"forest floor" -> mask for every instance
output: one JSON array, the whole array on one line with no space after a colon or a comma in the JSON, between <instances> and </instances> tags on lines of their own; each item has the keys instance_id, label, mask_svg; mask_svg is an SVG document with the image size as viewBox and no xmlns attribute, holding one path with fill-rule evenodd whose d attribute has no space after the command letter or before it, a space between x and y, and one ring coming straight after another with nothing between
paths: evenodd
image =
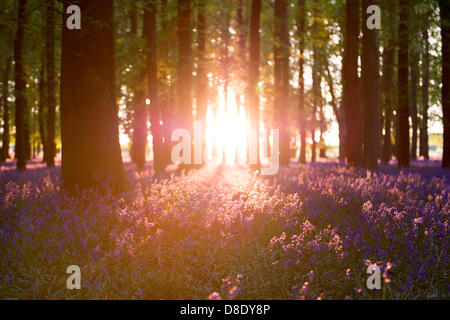
<instances>
[{"instance_id":1,"label":"forest floor","mask_svg":"<svg viewBox=\"0 0 450 320\"><path fill-rule=\"evenodd\" d=\"M210 165L186 174L155 176L150 166L138 173L131 164L125 164L133 189L119 196L90 190L71 198L60 191L60 167L48 169L42 164L30 161L27 172L18 173L11 163L2 163L0 176L0 299L199 299L215 298L232 299L419 299L448 298L450 287L448 283L448 218L450 210L450 171L440 169L437 161L415 161L409 169L400 171L393 165L383 165L373 174L360 169L348 169L335 162L330 161L304 165L292 164L271 178L260 177L239 166ZM381 290L368 290L366 283L368 266L377 262L381 271ZM67 290L66 267L77 264L81 270L81 290Z\"/></svg>"}]
</instances>

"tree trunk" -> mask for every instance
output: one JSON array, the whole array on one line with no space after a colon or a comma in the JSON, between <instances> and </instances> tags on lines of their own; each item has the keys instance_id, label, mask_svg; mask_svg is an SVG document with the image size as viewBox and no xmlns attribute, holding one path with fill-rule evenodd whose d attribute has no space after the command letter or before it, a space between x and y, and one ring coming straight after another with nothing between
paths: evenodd
<instances>
[{"instance_id":1,"label":"tree trunk","mask_svg":"<svg viewBox=\"0 0 450 320\"><path fill-rule=\"evenodd\" d=\"M316 158L316 146L315 133L317 122L316 116L318 104L321 97L321 80L319 62L319 55L317 43L317 34L318 22L317 24L318 16L318 11L317 7L318 3L318 0L314 0L313 18L314 20L313 25L312 36L314 40L313 47L313 56L312 79L312 88L313 94L312 103L313 105L311 119L311 135L312 139L311 154L311 162L315 162Z\"/></svg>"},{"instance_id":2,"label":"tree trunk","mask_svg":"<svg viewBox=\"0 0 450 320\"><path fill-rule=\"evenodd\" d=\"M383 95L384 100L383 101L385 114L384 119L384 134L383 138L382 161L383 163L387 163L390 161L392 153L391 133L392 115L392 110L394 103L394 95L393 91L394 83L394 64L395 48L394 41L390 38L387 43L383 51L383 75L382 79Z\"/></svg>"},{"instance_id":3,"label":"tree trunk","mask_svg":"<svg viewBox=\"0 0 450 320\"><path fill-rule=\"evenodd\" d=\"M61 81L61 94L62 160L62 176L65 188L69 190L84 189L99 186L109 185L114 192L119 192L127 188L127 181L124 170L119 142L118 119L118 110L115 99L114 52L114 9L113 2L104 0L93 2L89 0L76 1L83 13L83 25L81 30L70 30L63 27L62 36ZM67 4L64 4L63 12L66 12ZM63 15L63 26L65 23L65 15Z\"/></svg>"},{"instance_id":4,"label":"tree trunk","mask_svg":"<svg viewBox=\"0 0 450 320\"><path fill-rule=\"evenodd\" d=\"M408 16L409 4L409 0L399 0L400 10L398 32L398 110L398 167L408 167L410 158L409 141L409 82L408 69L409 65L408 61L409 45Z\"/></svg>"},{"instance_id":5,"label":"tree trunk","mask_svg":"<svg viewBox=\"0 0 450 320\"><path fill-rule=\"evenodd\" d=\"M15 124L16 128L15 145L15 157L17 160L17 170L26 170L26 156L25 133L25 126L26 92L26 82L23 61L23 44L24 38L25 18L26 0L19 0L18 16L16 37L14 45L15 75Z\"/></svg>"},{"instance_id":6,"label":"tree trunk","mask_svg":"<svg viewBox=\"0 0 450 320\"><path fill-rule=\"evenodd\" d=\"M410 80L410 115L412 122L412 138L411 145L410 156L413 160L417 159L417 141L418 137L417 133L418 129L417 102L417 90L418 86L419 66L419 54L416 48L414 46L411 48L410 59L410 73L411 71Z\"/></svg>"},{"instance_id":7,"label":"tree trunk","mask_svg":"<svg viewBox=\"0 0 450 320\"><path fill-rule=\"evenodd\" d=\"M251 11L250 32L249 55L248 81L247 88L247 94L250 118L250 130L256 134L256 164L251 164L251 168L254 170L260 170L260 163L259 132L259 123L260 119L259 104L259 97L257 93L257 84L259 77L260 49L260 37L259 32L262 1L260 0L252 0Z\"/></svg>"},{"instance_id":8,"label":"tree trunk","mask_svg":"<svg viewBox=\"0 0 450 320\"><path fill-rule=\"evenodd\" d=\"M39 131L41 143L43 147L43 162L47 162L48 153L47 144L47 137L46 133L47 133L45 122L45 107L47 103L47 92L46 90L47 86L45 78L45 68L46 70L45 63L41 68L39 78L39 83L38 87L39 92L38 119Z\"/></svg>"},{"instance_id":9,"label":"tree trunk","mask_svg":"<svg viewBox=\"0 0 450 320\"><path fill-rule=\"evenodd\" d=\"M46 46L46 63L47 71L46 75L48 112L47 127L47 139L48 156L46 159L47 166L51 167L54 166L54 159L56 155L55 134L56 107L55 84L55 4L53 0L47 2L47 23Z\"/></svg>"},{"instance_id":10,"label":"tree trunk","mask_svg":"<svg viewBox=\"0 0 450 320\"><path fill-rule=\"evenodd\" d=\"M2 83L2 93L1 106L3 109L3 124L2 143L2 147L0 151L0 161L4 161L10 158L9 151L10 138L9 119L9 105L8 101L9 89L9 82L11 67L12 58L8 56L6 63L3 76Z\"/></svg>"},{"instance_id":11,"label":"tree trunk","mask_svg":"<svg viewBox=\"0 0 450 320\"><path fill-rule=\"evenodd\" d=\"M178 94L178 102L181 128L187 129L191 137L193 137L193 126L192 103L192 59L191 36L191 0L178 0L178 43L179 51L177 88ZM191 152L190 164L192 164L192 160L193 152Z\"/></svg>"},{"instance_id":12,"label":"tree trunk","mask_svg":"<svg viewBox=\"0 0 450 320\"><path fill-rule=\"evenodd\" d=\"M364 125L364 159L363 163L365 167L371 170L377 170L379 149L379 131L380 114L379 97L379 64L378 49L376 35L377 29L370 29L363 23L362 51L361 62L362 67L361 69ZM367 21L369 14L367 14L367 7L373 4L376 4L374 0L362 0L363 21Z\"/></svg>"},{"instance_id":13,"label":"tree trunk","mask_svg":"<svg viewBox=\"0 0 450 320\"><path fill-rule=\"evenodd\" d=\"M133 162L139 170L145 168L146 156L146 151L148 130L147 125L146 94L145 78L146 74L145 69L141 67L138 73L138 80L134 90L134 95L132 99L133 116L132 123L133 131L131 139L130 156ZM132 1L129 13L130 25L130 34L134 37L138 37L137 22L137 10L135 1ZM144 12L143 34L145 39L147 21L146 20L146 12Z\"/></svg>"},{"instance_id":14,"label":"tree trunk","mask_svg":"<svg viewBox=\"0 0 450 320\"><path fill-rule=\"evenodd\" d=\"M160 172L165 169L164 150L164 142L161 122L162 118L159 102L157 67L157 0L148 0L144 15L144 35L146 39L147 57L147 90L150 101L150 118L153 141L154 168L155 172Z\"/></svg>"},{"instance_id":15,"label":"tree trunk","mask_svg":"<svg viewBox=\"0 0 450 320\"><path fill-rule=\"evenodd\" d=\"M206 0L200 0L198 3L198 13L197 17L198 25L197 29L198 35L198 47L197 52L198 56L197 69L196 103L198 119L202 125L202 138L201 136L203 155L206 151L206 132L207 110L207 98L208 82L206 68L206 10ZM204 161L202 156L202 165Z\"/></svg>"},{"instance_id":16,"label":"tree trunk","mask_svg":"<svg viewBox=\"0 0 450 320\"><path fill-rule=\"evenodd\" d=\"M430 59L428 33L428 26L423 31L422 35L422 39L424 44L424 49L422 55L422 105L421 112L422 116L420 130L420 156L422 156L426 159L429 159L428 131L428 124L429 90L430 64Z\"/></svg>"},{"instance_id":17,"label":"tree trunk","mask_svg":"<svg viewBox=\"0 0 450 320\"><path fill-rule=\"evenodd\" d=\"M289 93L289 50L288 15L288 0L275 0L275 43L274 47L275 91L274 103L275 117L275 125L279 130L280 147L279 152L279 162L281 166L285 166L289 164L290 156L290 142L288 120L288 107L289 101L288 97Z\"/></svg>"},{"instance_id":18,"label":"tree trunk","mask_svg":"<svg viewBox=\"0 0 450 320\"><path fill-rule=\"evenodd\" d=\"M450 3L446 0L439 0L440 13L441 19L442 52L442 97L443 119L443 149L442 168L450 168Z\"/></svg>"},{"instance_id":19,"label":"tree trunk","mask_svg":"<svg viewBox=\"0 0 450 320\"><path fill-rule=\"evenodd\" d=\"M343 105L345 114L346 130L346 153L347 161L349 165L357 166L361 165L362 159L361 117L361 104L360 87L358 75L359 27L359 0L348 0L346 3L346 21L344 43L343 72Z\"/></svg>"},{"instance_id":20,"label":"tree trunk","mask_svg":"<svg viewBox=\"0 0 450 320\"><path fill-rule=\"evenodd\" d=\"M299 49L300 53L299 60L299 118L300 146L299 163L306 163L306 117L304 95L304 60L305 40L306 8L306 0L299 0L298 5L298 12L297 23L299 43Z\"/></svg>"}]
</instances>

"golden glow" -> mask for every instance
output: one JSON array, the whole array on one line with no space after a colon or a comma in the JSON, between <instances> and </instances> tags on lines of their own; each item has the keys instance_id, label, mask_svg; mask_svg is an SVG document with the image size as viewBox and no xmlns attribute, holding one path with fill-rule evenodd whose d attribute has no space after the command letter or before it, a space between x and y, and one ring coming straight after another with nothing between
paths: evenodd
<instances>
[{"instance_id":1,"label":"golden glow","mask_svg":"<svg viewBox=\"0 0 450 320\"><path fill-rule=\"evenodd\" d=\"M219 160L223 160L223 153L225 150L225 160L227 164L234 164L236 157L236 151L238 161L245 161L246 157L247 139L247 124L246 115L242 104L238 107L236 103L236 95L230 87L226 99L223 87L219 88L217 111L214 114L210 106L207 111L207 117L206 140L209 159L214 158L213 151L213 145L217 151L216 156Z\"/></svg>"}]
</instances>

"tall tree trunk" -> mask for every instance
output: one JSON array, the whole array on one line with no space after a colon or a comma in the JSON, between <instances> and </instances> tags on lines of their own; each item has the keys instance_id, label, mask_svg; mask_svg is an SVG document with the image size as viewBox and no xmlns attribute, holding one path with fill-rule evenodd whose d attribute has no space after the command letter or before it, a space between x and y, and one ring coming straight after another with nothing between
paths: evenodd
<instances>
[{"instance_id":1,"label":"tall tree trunk","mask_svg":"<svg viewBox=\"0 0 450 320\"><path fill-rule=\"evenodd\" d=\"M298 11L297 24L299 43L299 49L300 53L299 60L299 118L300 144L299 163L306 163L306 114L304 96L304 63L305 37L306 29L305 31L306 17L306 0L299 0L298 5Z\"/></svg>"},{"instance_id":2,"label":"tall tree trunk","mask_svg":"<svg viewBox=\"0 0 450 320\"><path fill-rule=\"evenodd\" d=\"M392 38L390 38L387 43L383 51L383 75L382 79L383 97L384 98L383 102L385 114L384 119L384 134L383 138L382 161L384 163L388 163L391 158L392 152L391 134L392 134L391 126L392 122L392 110L394 103L394 95L393 91L394 83L394 67L395 47L394 42Z\"/></svg>"},{"instance_id":3,"label":"tall tree trunk","mask_svg":"<svg viewBox=\"0 0 450 320\"><path fill-rule=\"evenodd\" d=\"M442 52L442 97L443 119L443 151L442 168L450 168L450 3L446 0L439 0L440 13L441 19Z\"/></svg>"},{"instance_id":4,"label":"tall tree trunk","mask_svg":"<svg viewBox=\"0 0 450 320\"><path fill-rule=\"evenodd\" d=\"M425 27L422 33L422 40L424 44L424 48L422 54L422 105L421 112L422 116L420 128L420 155L427 159L429 158L428 131L428 124L429 90L430 64L430 59L428 33L428 27Z\"/></svg>"},{"instance_id":5,"label":"tall tree trunk","mask_svg":"<svg viewBox=\"0 0 450 320\"><path fill-rule=\"evenodd\" d=\"M203 155L206 151L206 131L207 109L207 96L208 82L206 68L206 29L206 0L200 0L198 3L198 10L197 21L198 25L197 29L198 35L198 47L197 52L198 56L197 69L196 103L198 119L202 125L202 138L201 136ZM204 160L202 156L202 164Z\"/></svg>"},{"instance_id":6,"label":"tall tree trunk","mask_svg":"<svg viewBox=\"0 0 450 320\"><path fill-rule=\"evenodd\" d=\"M6 63L3 76L2 83L2 91L1 106L3 109L3 124L2 143L2 147L0 151L0 161L4 161L10 158L9 151L10 138L9 119L9 105L8 101L9 89L9 80L10 76L11 68L12 57L8 57Z\"/></svg>"},{"instance_id":7,"label":"tall tree trunk","mask_svg":"<svg viewBox=\"0 0 450 320\"><path fill-rule=\"evenodd\" d=\"M400 10L398 32L398 107L398 167L408 167L410 158L409 141L409 80L408 69L409 65L408 61L409 47L408 21L409 0L399 0Z\"/></svg>"},{"instance_id":8,"label":"tall tree trunk","mask_svg":"<svg viewBox=\"0 0 450 320\"><path fill-rule=\"evenodd\" d=\"M348 164L355 166L361 165L362 159L361 117L361 105L360 86L358 74L359 28L359 0L347 0L346 5L346 21L344 43L343 72L343 105L345 114L346 130L346 155Z\"/></svg>"},{"instance_id":9,"label":"tall tree trunk","mask_svg":"<svg viewBox=\"0 0 450 320\"><path fill-rule=\"evenodd\" d=\"M326 74L325 77L329 87L329 91L331 96L331 101L330 103L335 114L337 120L339 133L339 160L344 162L345 158L345 135L344 137L345 129L345 120L343 112L342 107L339 107L335 93L334 87L333 80L330 70L328 61L325 57L325 70Z\"/></svg>"},{"instance_id":10,"label":"tall tree trunk","mask_svg":"<svg viewBox=\"0 0 450 320\"><path fill-rule=\"evenodd\" d=\"M19 0L19 4L16 36L14 45L15 75L15 125L16 129L15 142L15 157L17 160L17 169L22 170L26 170L26 157L25 134L25 120L26 98L25 89L26 91L26 82L23 61L23 46L24 38L25 18L26 0Z\"/></svg>"},{"instance_id":11,"label":"tall tree trunk","mask_svg":"<svg viewBox=\"0 0 450 320\"><path fill-rule=\"evenodd\" d=\"M262 1L260 0L252 0L251 10L250 33L249 56L248 80L247 89L247 95L249 107L250 121L250 131L256 134L256 164L251 164L251 168L255 170L260 170L260 163L259 132L259 122L260 118L259 105L259 97L257 93L257 84L259 77L260 51L260 37L259 32Z\"/></svg>"},{"instance_id":12,"label":"tall tree trunk","mask_svg":"<svg viewBox=\"0 0 450 320\"><path fill-rule=\"evenodd\" d=\"M47 90L46 92L47 84L46 85L45 71L46 67L44 63L41 67L39 78L39 83L38 87L39 92L38 119L39 131L41 143L43 147L43 162L47 162L48 153L47 144L47 132L45 122L46 124L45 117L45 107L47 104ZM46 55L43 55L43 59L44 57Z\"/></svg>"},{"instance_id":13,"label":"tall tree trunk","mask_svg":"<svg viewBox=\"0 0 450 320\"><path fill-rule=\"evenodd\" d=\"M418 118L417 111L418 113L417 102L417 90L418 86L419 66L419 53L416 48L412 46L410 54L410 111L410 115L412 122L412 138L411 145L410 156L413 160L417 159L417 141L418 137L417 133L418 129Z\"/></svg>"},{"instance_id":14,"label":"tall tree trunk","mask_svg":"<svg viewBox=\"0 0 450 320\"><path fill-rule=\"evenodd\" d=\"M361 74L362 82L364 126L364 159L363 163L365 167L371 170L377 169L378 160L379 131L380 114L379 95L379 88L380 84L379 79L379 64L378 49L376 35L377 29L370 29L363 23L362 51L361 62L362 67ZM362 0L363 21L367 21L369 17L367 10L368 6L375 4L375 0Z\"/></svg>"},{"instance_id":15,"label":"tall tree trunk","mask_svg":"<svg viewBox=\"0 0 450 320\"><path fill-rule=\"evenodd\" d=\"M289 55L288 6L288 0L275 0L275 44L274 48L275 88L274 106L275 114L275 125L279 130L280 147L279 152L279 161L280 165L285 166L289 164L290 156L290 141L288 121L289 87Z\"/></svg>"},{"instance_id":16,"label":"tall tree trunk","mask_svg":"<svg viewBox=\"0 0 450 320\"><path fill-rule=\"evenodd\" d=\"M56 107L55 84L55 5L54 0L47 1L47 23L46 46L46 63L47 71L46 75L48 112L47 127L47 138L48 156L46 159L47 166L53 167L55 163L54 159L56 155L55 134Z\"/></svg>"},{"instance_id":17,"label":"tall tree trunk","mask_svg":"<svg viewBox=\"0 0 450 320\"><path fill-rule=\"evenodd\" d=\"M146 76L146 70L142 66L138 73L137 83L134 89L134 94L132 100L133 116L132 123L133 131L131 139L130 156L133 162L139 170L145 168L146 156L147 138L148 132L147 123L146 90L145 82ZM130 25L130 35L134 37L138 37L137 22L137 10L135 1L132 1L129 13ZM144 14L143 33L145 39L147 25L147 1Z\"/></svg>"},{"instance_id":18,"label":"tall tree trunk","mask_svg":"<svg viewBox=\"0 0 450 320\"><path fill-rule=\"evenodd\" d=\"M145 30L144 35L146 39L147 49L147 89L150 102L150 118L153 141L154 166L155 172L162 172L165 168L164 151L164 142L161 122L162 118L159 102L157 69L157 0L148 0L144 16L144 26Z\"/></svg>"},{"instance_id":19,"label":"tall tree trunk","mask_svg":"<svg viewBox=\"0 0 450 320\"><path fill-rule=\"evenodd\" d=\"M189 131L191 137L193 137L193 126L192 103L192 59L191 36L191 0L178 0L178 42L179 50L178 73L178 81L177 86L180 121L181 127ZM193 152L191 152L190 164L192 164L192 160Z\"/></svg>"},{"instance_id":20,"label":"tall tree trunk","mask_svg":"<svg viewBox=\"0 0 450 320\"><path fill-rule=\"evenodd\" d=\"M316 113L321 94L321 83L320 68L319 55L317 43L318 13L318 0L314 0L313 19L314 19L313 26L312 35L313 39L313 60L312 75L312 79L313 103L311 119L311 136L312 140L311 153L311 162L315 162L316 158L316 146L315 133L317 122Z\"/></svg>"},{"instance_id":21,"label":"tall tree trunk","mask_svg":"<svg viewBox=\"0 0 450 320\"><path fill-rule=\"evenodd\" d=\"M83 189L99 186L110 185L113 191L120 191L128 187L122 160L119 140L118 119L118 109L115 98L114 51L114 7L112 1L102 0L94 2L87 0L76 1L83 13L83 25L81 30L70 30L63 27L62 36L61 81L61 95L62 159L62 176L65 188L73 191L76 187ZM67 4L64 4L63 12L66 12ZM65 15L63 15L63 26L65 23Z\"/></svg>"}]
</instances>

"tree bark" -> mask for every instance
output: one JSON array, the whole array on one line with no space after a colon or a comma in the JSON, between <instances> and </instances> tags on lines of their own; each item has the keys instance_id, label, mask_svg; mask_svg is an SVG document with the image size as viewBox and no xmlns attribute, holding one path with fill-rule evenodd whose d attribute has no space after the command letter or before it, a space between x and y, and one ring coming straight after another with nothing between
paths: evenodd
<instances>
[{"instance_id":1,"label":"tree bark","mask_svg":"<svg viewBox=\"0 0 450 320\"><path fill-rule=\"evenodd\" d=\"M443 149L442 168L450 168L450 3L446 0L439 0L440 13L441 19L442 52L442 97L443 119Z\"/></svg>"},{"instance_id":2,"label":"tree bark","mask_svg":"<svg viewBox=\"0 0 450 320\"><path fill-rule=\"evenodd\" d=\"M15 75L15 124L16 128L15 145L15 158L18 160L16 165L18 170L26 170L26 155L25 134L26 136L25 127L26 92L26 82L23 61L23 49L25 21L26 0L19 0L19 4L16 36L14 45Z\"/></svg>"},{"instance_id":3,"label":"tree bark","mask_svg":"<svg viewBox=\"0 0 450 320\"><path fill-rule=\"evenodd\" d=\"M359 166L362 162L361 114L361 99L360 86L358 74L359 28L359 0L348 0L346 3L346 20L344 44L343 71L343 105L345 114L346 130L346 155L348 164L354 166Z\"/></svg>"},{"instance_id":4,"label":"tree bark","mask_svg":"<svg viewBox=\"0 0 450 320\"><path fill-rule=\"evenodd\" d=\"M285 166L289 164L290 156L290 141L288 121L289 89L289 49L288 12L288 0L275 0L275 39L274 52L275 86L274 109L276 110L275 115L275 125L279 130L280 147L279 152L279 162L281 166Z\"/></svg>"},{"instance_id":5,"label":"tree bark","mask_svg":"<svg viewBox=\"0 0 450 320\"><path fill-rule=\"evenodd\" d=\"M379 64L378 49L376 35L377 29L370 29L363 23L362 51L361 62L362 67L361 70L363 101L364 131L364 159L363 163L365 167L371 170L377 170L379 149L379 125L380 121L379 88L380 84L379 79ZM367 10L368 6L376 4L375 0L363 0L362 5L363 21L367 21L369 17Z\"/></svg>"},{"instance_id":6,"label":"tree bark","mask_svg":"<svg viewBox=\"0 0 450 320\"><path fill-rule=\"evenodd\" d=\"M118 110L115 97L114 52L114 10L113 1L103 0L93 2L89 0L82 0L76 2L80 7L83 17L81 30L70 30L63 27L62 36L61 81L61 95L62 159L62 175L64 186L67 190L84 189L95 187L109 186L113 192L119 192L126 189L128 185L124 170L119 142L118 119ZM65 15L63 15L63 25L65 25ZM62 12L66 12L66 3Z\"/></svg>"},{"instance_id":7,"label":"tree bark","mask_svg":"<svg viewBox=\"0 0 450 320\"><path fill-rule=\"evenodd\" d=\"M398 109L398 167L408 167L410 158L409 141L409 78L408 74L409 58L408 56L409 52L408 16L409 4L409 0L399 0L400 12L398 30Z\"/></svg>"}]
</instances>

